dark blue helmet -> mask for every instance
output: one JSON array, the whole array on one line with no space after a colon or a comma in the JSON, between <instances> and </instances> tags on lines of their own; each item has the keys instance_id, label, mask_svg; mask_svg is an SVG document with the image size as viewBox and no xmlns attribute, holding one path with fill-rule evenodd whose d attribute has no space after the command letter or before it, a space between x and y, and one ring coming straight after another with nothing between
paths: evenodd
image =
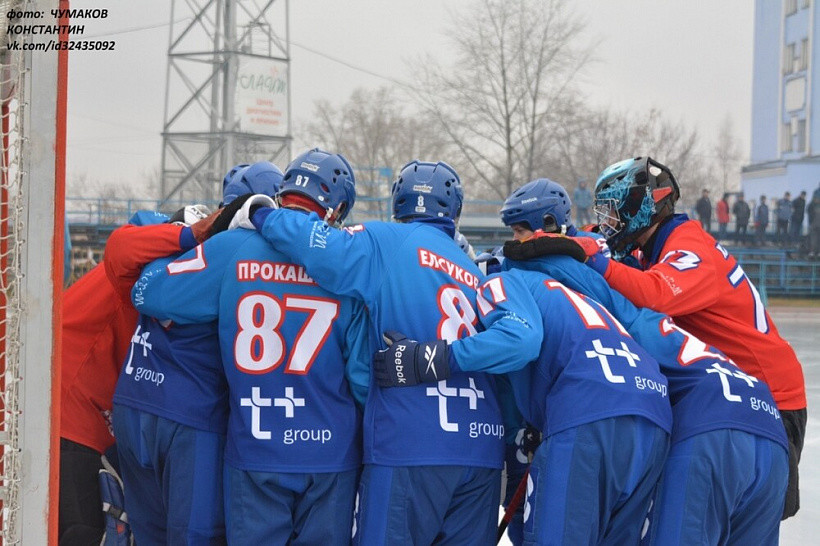
<instances>
[{"instance_id":1,"label":"dark blue helmet","mask_svg":"<svg viewBox=\"0 0 820 546\"><path fill-rule=\"evenodd\" d=\"M539 178L528 183L512 193L505 202L500 212L504 224L510 226L517 224L523 224L533 231L541 229L547 232L555 232L564 231L572 226L571 219L571 201L567 192L560 184L545 178Z\"/></svg>"},{"instance_id":2,"label":"dark blue helmet","mask_svg":"<svg viewBox=\"0 0 820 546\"><path fill-rule=\"evenodd\" d=\"M392 188L393 216L396 220L415 218L449 218L455 222L460 217L463 201L463 193L459 177L453 168L444 162L425 162L414 160L403 167Z\"/></svg>"},{"instance_id":3,"label":"dark blue helmet","mask_svg":"<svg viewBox=\"0 0 820 546\"><path fill-rule=\"evenodd\" d=\"M241 163L243 164L238 164L234 166L228 171L223 179L223 195L224 193L224 189L230 182L236 173L240 170L244 168L249 166L249 164Z\"/></svg>"},{"instance_id":4,"label":"dark blue helmet","mask_svg":"<svg viewBox=\"0 0 820 546\"><path fill-rule=\"evenodd\" d=\"M668 168L648 157L639 157L621 161L608 167L600 174L595 186L595 211L600 228L600 233L605 237L614 257L621 260L638 247L637 240L651 227L673 213L675 204L680 194L678 183Z\"/></svg>"},{"instance_id":5,"label":"dark blue helmet","mask_svg":"<svg viewBox=\"0 0 820 546\"><path fill-rule=\"evenodd\" d=\"M314 148L296 157L287 167L279 194L280 197L289 194L298 194L306 196L328 212L325 219L329 224L342 224L355 202L356 194L354 172L348 161L340 154L332 154L318 148Z\"/></svg>"},{"instance_id":6,"label":"dark blue helmet","mask_svg":"<svg viewBox=\"0 0 820 546\"><path fill-rule=\"evenodd\" d=\"M235 173L231 180L223 189L223 205L227 205L239 196L247 194L264 194L272 197L278 192L283 179L283 172L273 164L267 161L262 161L240 169Z\"/></svg>"}]
</instances>

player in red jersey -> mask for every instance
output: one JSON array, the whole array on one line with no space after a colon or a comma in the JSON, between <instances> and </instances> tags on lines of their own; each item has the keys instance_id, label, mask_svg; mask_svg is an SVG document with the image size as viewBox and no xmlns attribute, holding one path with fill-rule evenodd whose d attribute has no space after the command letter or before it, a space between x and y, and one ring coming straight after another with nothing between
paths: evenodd
<instances>
[{"instance_id":1,"label":"player in red jersey","mask_svg":"<svg viewBox=\"0 0 820 546\"><path fill-rule=\"evenodd\" d=\"M605 258L599 251L586 262L602 274L611 286L623 294L639 307L646 307L672 316L677 324L697 337L722 350L746 372L759 378L769 385L782 416L790 444L790 475L783 519L795 514L799 508L799 499L797 466L803 446L807 414L805 386L802 367L790 345L782 338L767 311L756 288L732 255L697 223L683 214L674 214L674 205L679 196L678 184L669 169L648 157L640 157L619 162L602 171L595 188L595 210L598 216L601 234L605 236L615 259ZM641 268L637 269L619 262L636 250L640 250Z\"/></svg>"},{"instance_id":2,"label":"player in red jersey","mask_svg":"<svg viewBox=\"0 0 820 546\"><path fill-rule=\"evenodd\" d=\"M110 237L106 249L107 254L117 253L118 260L104 260L65 291L63 296L61 388L59 540L60 546L99 543L103 533L103 520L97 474L102 467L101 455L114 444L110 420L113 393L121 366L125 359L136 324L137 314L130 301L130 290L145 264L159 257L186 250L196 245L199 239L203 239L211 222L216 219L216 213L193 228L168 222L168 216L145 211L135 214L128 224L120 228ZM117 246L117 231L129 232L128 244ZM189 221L205 215L191 216L193 211L188 206L177 214L189 213ZM122 281L127 272L132 272L133 281ZM113 262L126 271L112 269Z\"/></svg>"}]
</instances>

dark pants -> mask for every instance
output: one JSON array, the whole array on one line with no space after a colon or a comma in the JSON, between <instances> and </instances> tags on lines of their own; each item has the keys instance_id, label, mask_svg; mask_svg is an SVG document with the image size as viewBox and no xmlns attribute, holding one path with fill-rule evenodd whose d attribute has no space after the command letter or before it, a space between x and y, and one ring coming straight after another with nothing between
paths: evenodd
<instances>
[{"instance_id":1,"label":"dark pants","mask_svg":"<svg viewBox=\"0 0 820 546\"><path fill-rule=\"evenodd\" d=\"M815 220L814 224L810 225L809 236L809 251L812 256L816 256L820 251L820 220Z\"/></svg>"},{"instance_id":2,"label":"dark pants","mask_svg":"<svg viewBox=\"0 0 820 546\"><path fill-rule=\"evenodd\" d=\"M59 546L86 546L100 543L104 532L104 519L98 479L98 473L102 466L100 453L93 449L61 437L60 443Z\"/></svg>"},{"instance_id":3,"label":"dark pants","mask_svg":"<svg viewBox=\"0 0 820 546\"><path fill-rule=\"evenodd\" d=\"M745 242L746 236L747 238L747 233L748 221L744 223L736 222L736 238L738 243ZM740 239L742 235L743 239Z\"/></svg>"},{"instance_id":4,"label":"dark pants","mask_svg":"<svg viewBox=\"0 0 820 546\"><path fill-rule=\"evenodd\" d=\"M757 244L761 245L765 244L765 233L767 226L758 224L755 229L756 236L756 240Z\"/></svg>"},{"instance_id":5,"label":"dark pants","mask_svg":"<svg viewBox=\"0 0 820 546\"><path fill-rule=\"evenodd\" d=\"M777 219L777 225L776 234L782 242L788 234L788 220L783 220Z\"/></svg>"},{"instance_id":6,"label":"dark pants","mask_svg":"<svg viewBox=\"0 0 820 546\"><path fill-rule=\"evenodd\" d=\"M651 516L651 544L686 545L703 544L733 546L777 544L777 540L788 477L788 455L778 442L740 430L720 429L700 433L673 444L666 462Z\"/></svg>"},{"instance_id":7,"label":"dark pants","mask_svg":"<svg viewBox=\"0 0 820 546\"><path fill-rule=\"evenodd\" d=\"M797 513L800 507L799 496L799 483L798 464L800 460L804 442L807 418L807 409L797 410L781 410L781 415L786 431L789 443L789 477L783 516L783 520L793 516Z\"/></svg>"}]
</instances>

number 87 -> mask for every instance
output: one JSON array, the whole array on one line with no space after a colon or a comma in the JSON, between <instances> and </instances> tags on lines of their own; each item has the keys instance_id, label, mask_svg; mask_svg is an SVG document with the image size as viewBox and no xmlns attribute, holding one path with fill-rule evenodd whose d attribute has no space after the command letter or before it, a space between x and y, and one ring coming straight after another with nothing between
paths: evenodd
<instances>
[{"instance_id":1,"label":"number 87","mask_svg":"<svg viewBox=\"0 0 820 546\"><path fill-rule=\"evenodd\" d=\"M306 375L330 333L334 322L339 316L339 301L319 297L296 295L283 295L281 301L276 296L263 292L251 292L244 295L237 304L237 322L238 328L234 344L234 357L237 368L244 373L253 374L262 374L270 372L280 365L284 358L287 350L285 341L279 330L286 317L287 310L309 314L294 340L284 371L288 373Z\"/></svg>"}]
</instances>

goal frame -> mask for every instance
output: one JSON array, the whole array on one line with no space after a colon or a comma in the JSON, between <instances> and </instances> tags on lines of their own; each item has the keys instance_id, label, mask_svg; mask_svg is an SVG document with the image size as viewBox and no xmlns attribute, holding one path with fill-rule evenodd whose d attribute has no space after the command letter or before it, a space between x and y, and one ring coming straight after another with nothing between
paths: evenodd
<instances>
[{"instance_id":1,"label":"goal frame","mask_svg":"<svg viewBox=\"0 0 820 546\"><path fill-rule=\"evenodd\" d=\"M19 276L15 288L22 303L19 329L7 329L2 341L5 347L12 343L19 344L18 374L7 369L3 350L4 407L3 432L4 450L14 450L14 468L3 468L2 544L57 544L58 539L61 317L65 207L66 131L68 51L27 51L23 54L23 68L16 91L20 131L15 140L19 157L14 177L20 197L21 215L3 216L4 227L19 244ZM20 2L20 9L41 11L44 15L36 24L68 24L53 18L52 10L69 8L67 0L31 0ZM19 41L45 42L48 36L8 37ZM4 131L3 154L9 145Z\"/></svg>"}]
</instances>

